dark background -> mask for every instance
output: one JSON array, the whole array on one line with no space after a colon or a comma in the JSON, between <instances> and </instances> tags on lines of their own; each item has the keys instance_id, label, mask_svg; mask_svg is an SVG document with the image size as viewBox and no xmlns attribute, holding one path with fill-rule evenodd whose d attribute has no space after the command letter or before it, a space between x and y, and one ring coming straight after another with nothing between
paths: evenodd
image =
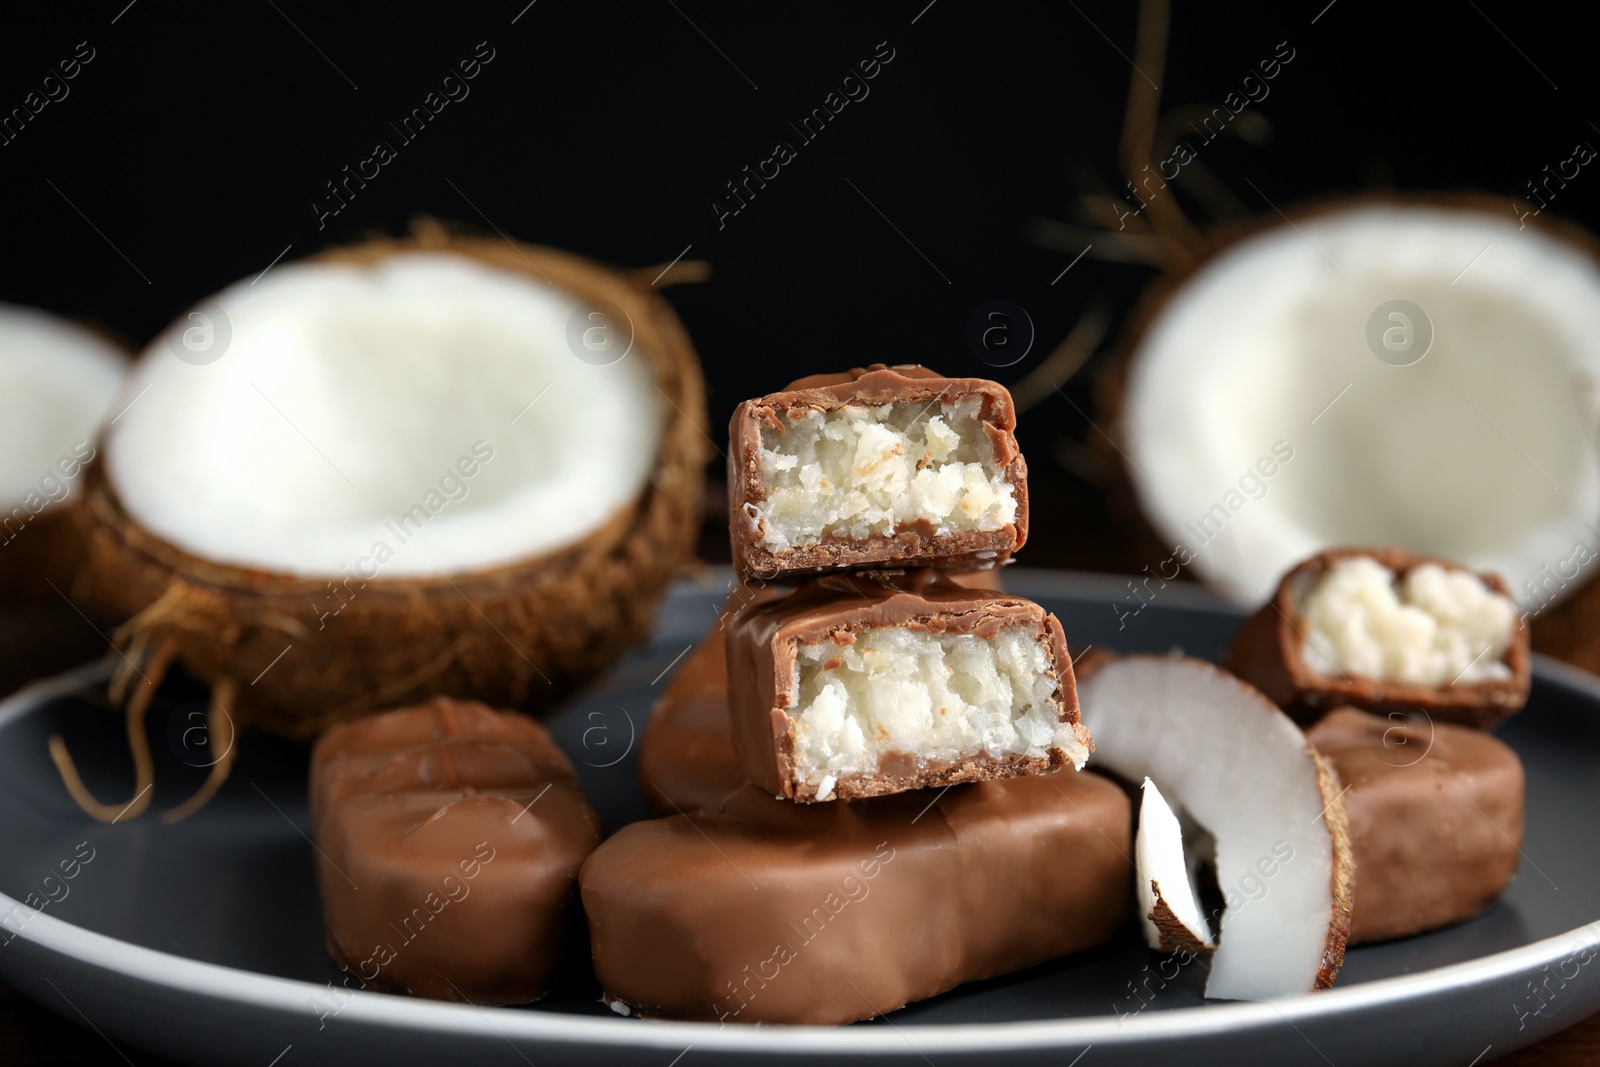
<instances>
[{"instance_id":1,"label":"dark background","mask_svg":"<svg viewBox=\"0 0 1600 1067\"><path fill-rule=\"evenodd\" d=\"M1046 248L1028 235L1035 219L1074 220L1078 195L1096 184L1120 188L1115 154L1134 52L1135 5L1092 2L712 5L704 0L574 3L320 5L278 0L207 6L118 0L8 15L0 39L0 116L86 41L95 57L0 153L0 300L42 306L101 326L139 347L192 303L271 264L376 231L401 232L417 212L635 267L666 262L683 251L714 266L711 282L670 291L705 361L715 430L740 398L773 390L799 374L883 360L1016 381L1050 351L1097 295L1123 315L1153 271L1087 256L1062 277L1077 249ZM1285 41L1295 54L1254 109L1271 127L1260 144L1226 135L1198 151L1248 215L1365 188L1478 189L1506 200L1600 132L1589 123L1596 67L1589 38L1550 19L1546 9L1491 0L1432 6L1317 0L1307 3L1178 4L1166 71L1146 71L1163 89L1163 109L1218 104ZM1022 418L1037 511L1025 564L1105 568L1128 565L1081 448L1096 432L1087 374ZM998 371L974 356L966 336L969 317L992 298L1024 307L1038 335L1027 359ZM408 145L390 129L482 42L495 52L461 101L450 104ZM885 40L895 57L813 142L802 146L789 129ZM711 202L781 137L799 156L720 229ZM320 230L312 202L383 138L399 155ZM1600 208L1600 178L1581 171L1551 209L1593 223ZM1180 193L1192 218L1208 216Z\"/></svg>"},{"instance_id":2,"label":"dark background","mask_svg":"<svg viewBox=\"0 0 1600 1067\"><path fill-rule=\"evenodd\" d=\"M1154 271L1087 256L1063 276L1077 249L1045 247L1029 234L1036 219L1076 220L1078 196L1098 183L1117 188L1116 151L1134 51L1135 6L1098 2L713 5L705 0L349 6L266 0L204 6L117 1L9 9L0 18L0 118L9 114L85 41L95 57L0 150L0 300L43 307L98 325L139 348L190 304L273 263L376 231L401 232L418 212L628 266L662 264L683 252L714 266L712 281L669 291L706 364L714 437L739 399L775 389L801 374L877 361L910 362L1013 382L1035 367L1095 299L1108 300L1120 322ZM1254 110L1271 128L1259 144L1224 136L1199 156L1251 215L1330 195L1372 189L1477 190L1512 200L1583 140L1600 147L1592 40L1544 7L1491 0L1430 5L1314 0L1177 5L1166 69L1145 71L1163 90L1163 109L1218 103L1285 42L1295 51ZM1021 561L1034 566L1127 567L1130 556L1087 459L1094 409L1087 372L1023 415L1021 441L1031 460L1034 534ZM116 1057L110 1048L0 994L0 1046L9 1061ZM1005 370L988 366L967 344L968 318L994 298L1025 308L1038 335L1028 356ZM789 130L885 41L895 56L812 144ZM390 129L485 41L494 58L410 145ZM799 156L720 229L711 202L782 138ZM384 139L399 155L321 230L311 203ZM1592 225L1600 220L1600 175L1583 171L1559 193L1550 210ZM1192 219L1210 216L1179 194Z\"/></svg>"}]
</instances>

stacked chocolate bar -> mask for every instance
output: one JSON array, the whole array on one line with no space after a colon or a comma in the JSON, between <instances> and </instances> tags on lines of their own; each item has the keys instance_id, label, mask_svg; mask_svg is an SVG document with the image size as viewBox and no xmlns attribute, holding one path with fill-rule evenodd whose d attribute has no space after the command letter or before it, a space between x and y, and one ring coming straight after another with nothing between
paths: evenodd
<instances>
[{"instance_id":1,"label":"stacked chocolate bar","mask_svg":"<svg viewBox=\"0 0 1600 1067\"><path fill-rule=\"evenodd\" d=\"M1077 774L1093 747L1079 714L1071 661L1059 622L1036 603L998 591L989 577L1023 545L1027 529L1026 466L1014 440L1015 410L1007 390L988 380L942 377L918 366L878 367L810 378L737 407L730 429L730 532L739 587L724 621L685 674L682 706L695 711L695 731L651 725L639 761L645 792L680 814L625 828L597 850L581 875L596 972L618 1011L679 1018L829 1023L869 1017L968 981L1015 970L1104 941L1127 914L1130 813L1125 795L1107 779ZM697 812L680 808L683 759L694 751L715 777L735 775L751 783Z\"/></svg>"},{"instance_id":2,"label":"stacked chocolate bar","mask_svg":"<svg viewBox=\"0 0 1600 1067\"><path fill-rule=\"evenodd\" d=\"M1034 603L996 591L961 587L949 574L991 569L1009 560L1025 541L1027 528L1026 466L1014 440L1015 412L1008 391L990 380L942 378L921 367L879 368L801 380L782 392L739 405L730 428L730 530L736 571L746 583L802 581L790 596L749 606L733 616L727 641L733 737L749 780L791 800L816 801L864 797L1083 765L1093 746L1079 719L1071 665L1059 622Z\"/></svg>"}]
</instances>

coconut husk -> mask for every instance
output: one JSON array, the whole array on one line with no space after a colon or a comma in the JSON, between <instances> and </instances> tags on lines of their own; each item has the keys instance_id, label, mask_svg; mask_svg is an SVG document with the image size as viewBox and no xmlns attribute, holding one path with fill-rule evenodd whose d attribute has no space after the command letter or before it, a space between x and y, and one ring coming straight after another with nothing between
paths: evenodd
<instances>
[{"instance_id":1,"label":"coconut husk","mask_svg":"<svg viewBox=\"0 0 1600 1067\"><path fill-rule=\"evenodd\" d=\"M171 641L176 662L232 703L222 711L229 727L260 726L291 737L307 737L382 707L444 695L477 699L495 705L545 712L644 635L661 592L687 557L698 529L702 470L706 454L704 387L694 349L670 306L643 280L562 252L498 239L452 235L436 224L425 224L413 238L380 238L327 252L324 260L359 264L417 250L461 254L498 268L533 275L586 299L610 301L629 314L635 329L634 357L648 360L665 409L665 427L654 471L640 497L578 543L529 560L476 572L425 578L335 579L345 605L336 617L321 618L330 579L295 577L201 559L145 530L126 513L98 460L87 469L81 519L88 557L81 594L88 606L127 621L116 635L123 650L159 647Z\"/></svg>"},{"instance_id":2,"label":"coconut husk","mask_svg":"<svg viewBox=\"0 0 1600 1067\"><path fill-rule=\"evenodd\" d=\"M1534 615L1531 622L1532 646L1534 650L1560 659L1593 673L1600 673L1600 584L1593 581L1591 575L1580 575L1586 580L1563 601Z\"/></svg>"},{"instance_id":3,"label":"coconut husk","mask_svg":"<svg viewBox=\"0 0 1600 1067\"><path fill-rule=\"evenodd\" d=\"M76 489L66 500L42 510L19 529L0 536L0 604L32 604L59 600L69 595L84 554L81 525L72 514L84 496Z\"/></svg>"}]
</instances>

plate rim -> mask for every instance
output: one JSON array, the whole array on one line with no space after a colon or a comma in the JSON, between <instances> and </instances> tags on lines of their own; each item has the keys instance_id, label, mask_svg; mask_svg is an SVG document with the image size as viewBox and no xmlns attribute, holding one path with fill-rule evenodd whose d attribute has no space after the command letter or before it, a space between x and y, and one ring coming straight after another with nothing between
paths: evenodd
<instances>
[{"instance_id":1,"label":"plate rim","mask_svg":"<svg viewBox=\"0 0 1600 1067\"><path fill-rule=\"evenodd\" d=\"M1079 1016L1065 1019L921 1024L910 1027L811 1026L757 1027L671 1020L612 1018L430 1000L362 990L341 989L338 1017L386 1030L465 1034L602 1047L649 1047L672 1051L687 1045L712 1053L759 1053L880 1054L925 1044L958 1053L1020 1051L1100 1045L1130 1045L1200 1038L1284 1023L1327 1022L1378 1007L1391 1008L1523 975L1600 943L1600 917L1592 921L1529 944L1449 965L1293 997L1138 1012L1134 1017ZM328 985L201 961L103 935L34 909L0 891L0 912L32 911L32 918L14 938L89 968L171 992L220 1000L288 1017L306 1015L308 998L325 993ZM47 700L107 677L111 665L104 658L26 686L0 701L0 731ZM1536 653L1532 666L1535 679L1577 692L1600 707L1600 676ZM1083 600L1100 599L1090 589L1111 576L1038 571L1028 577L1060 590L1044 594ZM1239 610L1201 589L1169 604L1183 610ZM6 954L0 951L0 972L11 977Z\"/></svg>"}]
</instances>

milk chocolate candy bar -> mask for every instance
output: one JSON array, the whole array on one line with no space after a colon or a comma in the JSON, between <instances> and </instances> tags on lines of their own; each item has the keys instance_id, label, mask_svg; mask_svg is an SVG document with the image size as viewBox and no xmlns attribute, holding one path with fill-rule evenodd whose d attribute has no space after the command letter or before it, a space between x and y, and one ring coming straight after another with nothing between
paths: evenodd
<instances>
[{"instance_id":1,"label":"milk chocolate candy bar","mask_svg":"<svg viewBox=\"0 0 1600 1067\"><path fill-rule=\"evenodd\" d=\"M725 652L726 626L733 613L745 604L769 600L793 592L792 587L742 584L733 592L708 636L683 659L657 703L641 736L637 768L640 787L648 803L661 814L682 813L714 805L747 780L732 740L728 710L728 681ZM969 588L1000 590L1000 570L993 569L950 573L951 580Z\"/></svg>"},{"instance_id":2,"label":"milk chocolate candy bar","mask_svg":"<svg viewBox=\"0 0 1600 1067\"><path fill-rule=\"evenodd\" d=\"M784 599L744 607L730 621L727 648L732 735L749 781L781 797L809 802L870 796L1082 766L1093 748L1089 732L1081 725L1072 668L1060 623L1037 604L1020 597L961 587L935 571L924 570L877 582L867 575L819 577Z\"/></svg>"},{"instance_id":3,"label":"milk chocolate candy bar","mask_svg":"<svg viewBox=\"0 0 1600 1067\"><path fill-rule=\"evenodd\" d=\"M1509 747L1482 731L1421 718L1383 717L1344 707L1328 714L1307 732L1310 741L1332 764L1343 786L1356 868L1350 943L1381 941L1439 928L1477 915L1501 896L1517 871L1524 816L1524 773L1518 757Z\"/></svg>"},{"instance_id":4,"label":"milk chocolate candy bar","mask_svg":"<svg viewBox=\"0 0 1600 1067\"><path fill-rule=\"evenodd\" d=\"M734 566L741 576L773 581L838 570L930 566L961 570L1003 564L1026 540L1028 510L1026 467L1015 440L1015 408L1008 391L996 382L972 378L945 378L919 366L874 366L845 373L803 378L781 391L739 404L730 423L730 527Z\"/></svg>"},{"instance_id":5,"label":"milk chocolate candy bar","mask_svg":"<svg viewBox=\"0 0 1600 1067\"><path fill-rule=\"evenodd\" d=\"M579 867L601 839L601 822L578 787L572 766L541 725L521 715L499 712L473 702L437 698L429 703L354 721L330 731L317 744L312 757L311 803L328 950L335 961L371 989L477 1003L515 1004L544 997L560 966L582 947L582 922L576 890Z\"/></svg>"},{"instance_id":6,"label":"milk chocolate candy bar","mask_svg":"<svg viewBox=\"0 0 1600 1067\"><path fill-rule=\"evenodd\" d=\"M1424 710L1435 720L1488 729L1518 711L1526 702L1530 684L1529 633L1499 575L1474 573L1455 563L1418 556L1394 548L1352 549L1328 551L1304 561L1285 575L1270 600L1243 625L1230 649L1227 666L1305 724L1345 704L1376 712Z\"/></svg>"},{"instance_id":7,"label":"milk chocolate candy bar","mask_svg":"<svg viewBox=\"0 0 1600 1067\"><path fill-rule=\"evenodd\" d=\"M651 1018L832 1025L872 1017L976 979L1000 975L1104 943L1124 922L1131 898L1131 811L1122 788L1092 773L1063 773L837 804L796 805L747 785L714 809L629 825L599 847L582 869L582 892L595 970L614 1007Z\"/></svg>"}]
</instances>

